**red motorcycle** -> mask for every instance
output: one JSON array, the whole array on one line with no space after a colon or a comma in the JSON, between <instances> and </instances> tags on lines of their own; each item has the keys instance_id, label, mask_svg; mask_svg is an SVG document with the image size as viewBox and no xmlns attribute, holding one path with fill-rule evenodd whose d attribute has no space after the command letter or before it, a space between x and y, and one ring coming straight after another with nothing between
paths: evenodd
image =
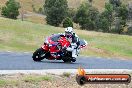
<instances>
[{"instance_id":1,"label":"red motorcycle","mask_svg":"<svg viewBox=\"0 0 132 88\"><path fill-rule=\"evenodd\" d=\"M46 38L45 42L44 43L41 47L41 48L38 49L34 52L32 57L34 61L40 61L44 59L45 58L49 60L63 60L65 62L74 62L76 61L72 59L72 52L66 50L66 48L70 46L70 43L63 34L54 34ZM87 42L86 44L85 40L80 40L80 44L78 48L79 49L80 49L86 46Z\"/></svg>"}]
</instances>

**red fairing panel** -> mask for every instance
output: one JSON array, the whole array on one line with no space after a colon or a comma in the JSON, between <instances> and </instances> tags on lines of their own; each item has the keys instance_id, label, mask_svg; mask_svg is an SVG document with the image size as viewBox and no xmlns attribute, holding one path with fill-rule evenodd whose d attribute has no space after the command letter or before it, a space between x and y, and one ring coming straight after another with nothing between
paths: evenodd
<instances>
[{"instance_id":1,"label":"red fairing panel","mask_svg":"<svg viewBox=\"0 0 132 88\"><path fill-rule=\"evenodd\" d=\"M69 47L70 46L70 42L64 37L62 37L57 41L61 43L62 47Z\"/></svg>"},{"instance_id":2,"label":"red fairing panel","mask_svg":"<svg viewBox=\"0 0 132 88\"><path fill-rule=\"evenodd\" d=\"M45 44L42 46L40 47L43 48L45 51L49 51L49 46L46 44Z\"/></svg>"}]
</instances>

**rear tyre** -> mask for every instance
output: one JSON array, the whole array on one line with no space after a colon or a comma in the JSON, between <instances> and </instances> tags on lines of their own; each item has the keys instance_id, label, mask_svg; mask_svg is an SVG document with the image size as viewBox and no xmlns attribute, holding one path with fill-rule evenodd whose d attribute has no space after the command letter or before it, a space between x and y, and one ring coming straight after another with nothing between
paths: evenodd
<instances>
[{"instance_id":1,"label":"rear tyre","mask_svg":"<svg viewBox=\"0 0 132 88\"><path fill-rule=\"evenodd\" d=\"M70 62L68 63L72 62L75 62L76 60L76 58L70 58L66 59L64 59L62 60L66 63Z\"/></svg>"},{"instance_id":2,"label":"rear tyre","mask_svg":"<svg viewBox=\"0 0 132 88\"><path fill-rule=\"evenodd\" d=\"M71 61L72 61L70 57L63 57L63 59L62 60L66 63L71 63Z\"/></svg>"},{"instance_id":3,"label":"rear tyre","mask_svg":"<svg viewBox=\"0 0 132 88\"><path fill-rule=\"evenodd\" d=\"M46 52L41 48L38 49L34 52L32 57L34 61L40 61L44 59L45 57Z\"/></svg>"}]
</instances>

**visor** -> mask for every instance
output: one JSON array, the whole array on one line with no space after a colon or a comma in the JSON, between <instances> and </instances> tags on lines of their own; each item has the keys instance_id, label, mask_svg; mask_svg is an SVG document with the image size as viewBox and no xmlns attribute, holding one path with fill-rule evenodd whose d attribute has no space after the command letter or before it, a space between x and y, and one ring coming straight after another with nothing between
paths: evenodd
<instances>
[{"instance_id":1,"label":"visor","mask_svg":"<svg viewBox=\"0 0 132 88\"><path fill-rule=\"evenodd\" d=\"M72 34L73 33L67 33L65 34L67 38L71 38Z\"/></svg>"},{"instance_id":2,"label":"visor","mask_svg":"<svg viewBox=\"0 0 132 88\"><path fill-rule=\"evenodd\" d=\"M65 34L72 35L72 33L70 32L65 32Z\"/></svg>"}]
</instances>

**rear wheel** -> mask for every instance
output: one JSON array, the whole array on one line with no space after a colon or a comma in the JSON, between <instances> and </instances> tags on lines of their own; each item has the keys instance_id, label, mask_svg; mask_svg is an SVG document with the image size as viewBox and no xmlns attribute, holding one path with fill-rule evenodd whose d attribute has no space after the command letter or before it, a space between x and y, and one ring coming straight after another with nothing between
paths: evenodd
<instances>
[{"instance_id":1,"label":"rear wheel","mask_svg":"<svg viewBox=\"0 0 132 88\"><path fill-rule=\"evenodd\" d=\"M70 63L72 61L70 60L66 60L68 59L64 60L66 59L62 60L66 63Z\"/></svg>"},{"instance_id":2,"label":"rear wheel","mask_svg":"<svg viewBox=\"0 0 132 88\"><path fill-rule=\"evenodd\" d=\"M76 60L76 58L72 58L72 60L70 61L75 62Z\"/></svg>"},{"instance_id":3,"label":"rear wheel","mask_svg":"<svg viewBox=\"0 0 132 88\"><path fill-rule=\"evenodd\" d=\"M66 63L71 62L75 62L76 60L77 59L72 57L72 52L67 52L67 50L65 56L61 59Z\"/></svg>"},{"instance_id":4,"label":"rear wheel","mask_svg":"<svg viewBox=\"0 0 132 88\"><path fill-rule=\"evenodd\" d=\"M32 57L34 61L40 61L44 59L45 57L46 52L41 48L38 49L34 52Z\"/></svg>"},{"instance_id":5,"label":"rear wheel","mask_svg":"<svg viewBox=\"0 0 132 88\"><path fill-rule=\"evenodd\" d=\"M76 58L68 57L63 57L63 59L62 60L66 63L71 62L75 62L76 60Z\"/></svg>"},{"instance_id":6,"label":"rear wheel","mask_svg":"<svg viewBox=\"0 0 132 88\"><path fill-rule=\"evenodd\" d=\"M70 62L75 62L76 60L76 58L66 58L68 59L63 59L63 60L65 63Z\"/></svg>"}]
</instances>

